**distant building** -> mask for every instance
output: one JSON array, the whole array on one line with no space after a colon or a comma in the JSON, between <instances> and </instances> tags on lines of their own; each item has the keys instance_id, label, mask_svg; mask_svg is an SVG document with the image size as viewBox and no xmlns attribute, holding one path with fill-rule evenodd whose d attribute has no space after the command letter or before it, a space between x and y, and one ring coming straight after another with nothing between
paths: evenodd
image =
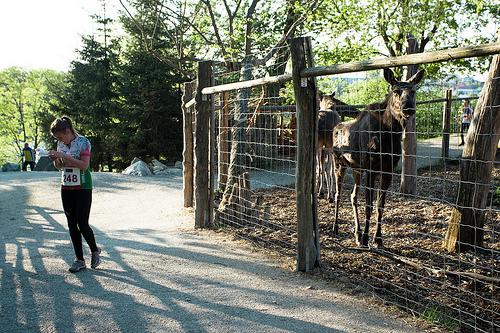
<instances>
[{"instance_id":1,"label":"distant building","mask_svg":"<svg viewBox=\"0 0 500 333\"><path fill-rule=\"evenodd\" d=\"M480 93L484 84L484 82L479 81L469 77L464 77L461 82L456 82L456 84L453 89L454 91L454 95L459 97L474 96L478 96Z\"/></svg>"}]
</instances>

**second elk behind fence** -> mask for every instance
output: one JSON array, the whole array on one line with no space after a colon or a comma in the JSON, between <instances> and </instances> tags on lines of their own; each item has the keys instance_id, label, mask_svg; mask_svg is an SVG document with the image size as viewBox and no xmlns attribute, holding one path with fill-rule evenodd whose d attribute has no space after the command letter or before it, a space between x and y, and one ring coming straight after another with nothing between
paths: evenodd
<instances>
[{"instance_id":1,"label":"second elk behind fence","mask_svg":"<svg viewBox=\"0 0 500 333\"><path fill-rule=\"evenodd\" d=\"M335 127L339 124L341 120L339 115L335 109L335 92L331 94L319 93L319 100L320 109L318 113L318 130L317 151L316 155L317 161L317 177L319 185L317 186L318 198L325 198L325 190L326 192L326 198L329 202L333 202L333 190L334 186L333 181L333 157L332 153L333 143L333 132Z\"/></svg>"}]
</instances>

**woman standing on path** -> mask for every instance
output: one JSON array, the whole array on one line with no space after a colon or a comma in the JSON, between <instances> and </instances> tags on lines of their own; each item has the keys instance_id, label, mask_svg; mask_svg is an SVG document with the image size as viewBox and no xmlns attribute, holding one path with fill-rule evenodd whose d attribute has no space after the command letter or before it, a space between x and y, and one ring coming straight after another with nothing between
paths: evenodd
<instances>
[{"instance_id":1,"label":"woman standing on path","mask_svg":"<svg viewBox=\"0 0 500 333\"><path fill-rule=\"evenodd\" d=\"M67 218L69 231L76 257L76 259L69 269L69 271L74 273L86 268L82 246L82 234L91 250L91 267L96 268L100 263L100 249L97 247L93 231L89 225L89 220L92 198L92 180L90 170L90 154L91 146L88 139L78 134L74 129L71 120L64 116L53 121L50 130L53 136L58 140L57 151L53 150L49 151L49 157L53 160L55 167L62 171L61 184L61 194L64 211Z\"/></svg>"}]
</instances>

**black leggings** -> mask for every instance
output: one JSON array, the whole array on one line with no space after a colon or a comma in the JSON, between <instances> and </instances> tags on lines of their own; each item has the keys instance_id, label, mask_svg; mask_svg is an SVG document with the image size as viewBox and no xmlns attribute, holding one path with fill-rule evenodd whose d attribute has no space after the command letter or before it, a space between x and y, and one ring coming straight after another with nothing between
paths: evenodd
<instances>
[{"instance_id":1,"label":"black leggings","mask_svg":"<svg viewBox=\"0 0 500 333\"><path fill-rule=\"evenodd\" d=\"M464 143L464 134L466 134L467 133L470 126L470 123L462 123L461 126L461 133L460 131L461 138L461 142Z\"/></svg>"},{"instance_id":2,"label":"black leggings","mask_svg":"<svg viewBox=\"0 0 500 333\"><path fill-rule=\"evenodd\" d=\"M84 260L83 256L82 241L82 234L93 253L98 250L93 231L89 225L89 217L92 199L92 190L63 190L61 192L62 201L65 214L67 218L69 231L75 253L77 259Z\"/></svg>"}]
</instances>

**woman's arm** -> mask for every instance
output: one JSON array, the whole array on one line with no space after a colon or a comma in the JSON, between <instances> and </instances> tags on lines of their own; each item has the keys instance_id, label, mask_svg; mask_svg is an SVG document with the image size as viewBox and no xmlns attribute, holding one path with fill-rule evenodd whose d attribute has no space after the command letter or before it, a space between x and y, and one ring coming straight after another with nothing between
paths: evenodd
<instances>
[{"instance_id":1,"label":"woman's arm","mask_svg":"<svg viewBox=\"0 0 500 333\"><path fill-rule=\"evenodd\" d=\"M90 156L86 155L81 155L81 160L75 158L70 155L65 154L61 154L64 155L61 157L64 166L72 167L76 167L83 171L87 169L89 165L90 160Z\"/></svg>"},{"instance_id":2,"label":"woman's arm","mask_svg":"<svg viewBox=\"0 0 500 333\"><path fill-rule=\"evenodd\" d=\"M51 151L49 154L53 160L56 168L60 169L63 167L76 167L83 171L88 168L90 160L90 155L82 155L81 160L75 158L68 154L63 154L65 153L55 151Z\"/></svg>"}]
</instances>

